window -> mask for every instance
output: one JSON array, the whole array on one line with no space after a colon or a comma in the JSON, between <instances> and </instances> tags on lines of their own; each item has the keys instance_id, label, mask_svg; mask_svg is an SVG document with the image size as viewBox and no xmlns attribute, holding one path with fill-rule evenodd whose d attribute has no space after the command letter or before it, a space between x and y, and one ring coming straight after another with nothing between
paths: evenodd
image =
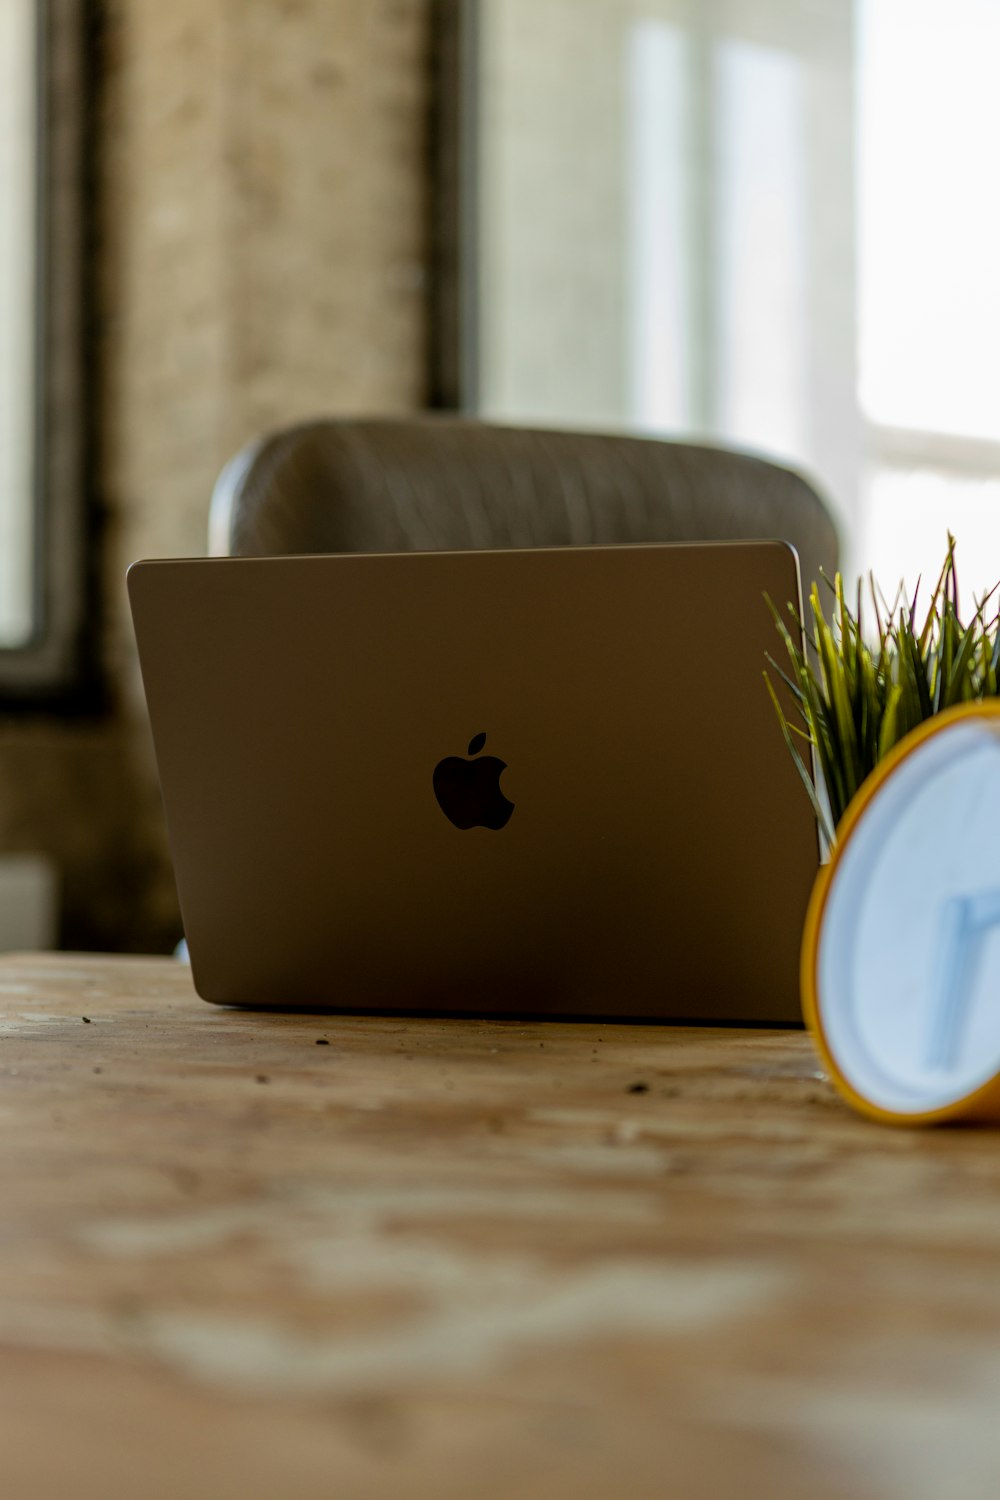
<instances>
[{"instance_id":1,"label":"window","mask_svg":"<svg viewBox=\"0 0 1000 1500\"><path fill-rule=\"evenodd\" d=\"M82 121L81 74L82 33L80 0L0 0L0 700L43 703L76 692L83 668L84 598L80 382Z\"/></svg>"},{"instance_id":2,"label":"window","mask_svg":"<svg viewBox=\"0 0 1000 1500\"><path fill-rule=\"evenodd\" d=\"M859 303L860 357L858 391L865 455L858 552L886 574L931 574L943 555L946 526L959 538L959 575L966 604L1000 580L1000 201L993 187L1000 115L995 69L1000 55L1000 5L985 0L862 0L858 12Z\"/></svg>"},{"instance_id":3,"label":"window","mask_svg":"<svg viewBox=\"0 0 1000 1500\"><path fill-rule=\"evenodd\" d=\"M31 0L2 0L0 7L0 601L0 647L23 647L32 635L33 529L32 491L34 470L34 321L36 254L34 227L36 202L35 166L38 148L35 90L37 70L35 16Z\"/></svg>"},{"instance_id":4,"label":"window","mask_svg":"<svg viewBox=\"0 0 1000 1500\"><path fill-rule=\"evenodd\" d=\"M1000 4L989 0L609 0L480 0L474 12L472 168L465 217L474 258L464 283L475 336L469 386L481 414L502 419L625 428L732 443L801 467L820 483L840 520L846 573L872 567L886 588L939 568L949 527L956 532L966 601L1000 578L1000 203L991 186L1000 112L994 74L1000 51Z\"/></svg>"}]
</instances>

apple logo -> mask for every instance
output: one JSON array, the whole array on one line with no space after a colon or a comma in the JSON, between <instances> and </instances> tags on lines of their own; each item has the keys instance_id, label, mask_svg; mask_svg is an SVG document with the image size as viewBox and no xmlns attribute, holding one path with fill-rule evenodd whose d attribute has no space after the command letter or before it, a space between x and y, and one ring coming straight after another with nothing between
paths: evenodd
<instances>
[{"instance_id":1,"label":"apple logo","mask_svg":"<svg viewBox=\"0 0 1000 1500\"><path fill-rule=\"evenodd\" d=\"M438 803L444 813L457 828L464 830L477 826L498 830L507 824L515 805L505 797L499 785L500 777L507 764L495 756L472 759L450 756L440 761L433 772L433 788ZM486 733L480 733L473 737L468 746L468 756L477 758L486 744Z\"/></svg>"}]
</instances>

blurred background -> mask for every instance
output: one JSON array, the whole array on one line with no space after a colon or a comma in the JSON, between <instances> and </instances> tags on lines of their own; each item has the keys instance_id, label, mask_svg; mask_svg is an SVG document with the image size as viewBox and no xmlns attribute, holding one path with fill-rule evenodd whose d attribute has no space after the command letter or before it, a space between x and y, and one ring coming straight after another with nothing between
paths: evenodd
<instances>
[{"instance_id":1,"label":"blurred background","mask_svg":"<svg viewBox=\"0 0 1000 1500\"><path fill-rule=\"evenodd\" d=\"M1000 206L993 159L1000 134L1000 4L992 0L173 0L0 0L0 944L168 952L181 932L124 593L124 571L133 558L204 553L210 492L221 467L245 442L286 423L322 415L403 413L448 405L500 421L690 437L750 450L804 470L826 496L840 524L845 572L874 570L886 591L939 568L948 527L956 533L966 604L1000 577Z\"/></svg>"}]
</instances>

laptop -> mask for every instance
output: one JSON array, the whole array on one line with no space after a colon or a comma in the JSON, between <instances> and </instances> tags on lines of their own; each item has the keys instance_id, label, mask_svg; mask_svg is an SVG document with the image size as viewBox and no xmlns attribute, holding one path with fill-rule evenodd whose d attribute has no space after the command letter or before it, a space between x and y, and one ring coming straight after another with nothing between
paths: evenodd
<instances>
[{"instance_id":1,"label":"laptop","mask_svg":"<svg viewBox=\"0 0 1000 1500\"><path fill-rule=\"evenodd\" d=\"M764 598L799 601L797 556L784 542L751 542L462 552L145 561L131 567L128 584L194 986L205 1000L240 1006L790 1023L799 1021L798 950L807 900L819 860L816 823L783 743L762 674L777 637Z\"/></svg>"}]
</instances>

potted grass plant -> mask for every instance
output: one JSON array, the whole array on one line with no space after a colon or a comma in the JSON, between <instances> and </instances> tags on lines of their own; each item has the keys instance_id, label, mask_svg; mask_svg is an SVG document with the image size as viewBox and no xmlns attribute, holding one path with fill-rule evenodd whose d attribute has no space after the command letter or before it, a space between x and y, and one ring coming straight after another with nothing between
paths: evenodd
<instances>
[{"instance_id":1,"label":"potted grass plant","mask_svg":"<svg viewBox=\"0 0 1000 1500\"><path fill-rule=\"evenodd\" d=\"M960 618L954 537L949 534L947 556L921 622L918 616L920 582L911 600L906 600L901 586L893 605L888 605L871 576L868 582L874 626L869 637L863 613L862 583L858 584L853 607L848 603L841 575L821 581L829 593L827 610L818 584L813 584L808 598L809 624L805 631L794 606L788 604L788 621L768 599L790 663L786 672L770 655L767 660L788 689L794 707L790 718L767 672L765 676L782 734L819 820L826 844L833 847L837 828L851 800L878 763L913 729L939 712L959 704L999 696L1000 636L996 606L997 588L979 602L968 624ZM811 759L816 769L816 784L807 765Z\"/></svg>"}]
</instances>

